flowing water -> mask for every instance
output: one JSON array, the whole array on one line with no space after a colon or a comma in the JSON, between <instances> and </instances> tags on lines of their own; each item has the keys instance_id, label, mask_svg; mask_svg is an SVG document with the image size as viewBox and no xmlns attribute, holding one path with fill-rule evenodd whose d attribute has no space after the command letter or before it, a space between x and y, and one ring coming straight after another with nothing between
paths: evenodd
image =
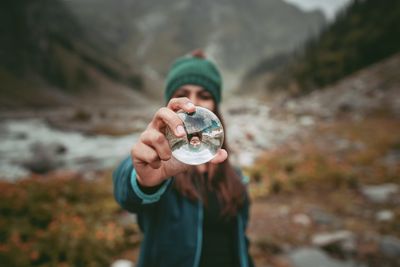
<instances>
[{"instance_id":1,"label":"flowing water","mask_svg":"<svg viewBox=\"0 0 400 267\"><path fill-rule=\"evenodd\" d=\"M49 168L65 169L81 171L92 170L96 170L113 167L120 160L128 155L131 147L137 138L136 134L119 137L101 136L92 136L84 135L78 132L67 132L58 130L50 127L44 120L38 119L28 119L24 120L10 120L0 122L0 179L14 180L29 175L31 169L38 165L46 163Z\"/></svg>"}]
</instances>

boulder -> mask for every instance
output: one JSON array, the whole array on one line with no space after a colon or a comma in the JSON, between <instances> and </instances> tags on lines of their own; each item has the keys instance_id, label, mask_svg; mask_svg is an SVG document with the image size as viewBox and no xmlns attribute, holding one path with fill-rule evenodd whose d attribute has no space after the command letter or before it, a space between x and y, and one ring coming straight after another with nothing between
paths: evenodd
<instances>
[{"instance_id":1,"label":"boulder","mask_svg":"<svg viewBox=\"0 0 400 267\"><path fill-rule=\"evenodd\" d=\"M393 257L394 258L399 257L400 253L400 240L397 238L393 236L383 236L381 240L380 239L380 243L379 247L383 254L389 257Z\"/></svg>"},{"instance_id":2,"label":"boulder","mask_svg":"<svg viewBox=\"0 0 400 267\"><path fill-rule=\"evenodd\" d=\"M55 169L61 165L63 155L67 152L67 148L63 144L59 143L51 143L47 144L40 142L36 142L31 145L30 150L31 154L30 158L23 163L26 168L35 173L39 173L41 174L46 173Z\"/></svg>"},{"instance_id":3,"label":"boulder","mask_svg":"<svg viewBox=\"0 0 400 267\"><path fill-rule=\"evenodd\" d=\"M399 192L399 185L391 183L385 183L387 184L375 185L365 185L361 187L361 191L364 196L370 201L376 203L384 203L388 201L392 195Z\"/></svg>"}]
</instances>

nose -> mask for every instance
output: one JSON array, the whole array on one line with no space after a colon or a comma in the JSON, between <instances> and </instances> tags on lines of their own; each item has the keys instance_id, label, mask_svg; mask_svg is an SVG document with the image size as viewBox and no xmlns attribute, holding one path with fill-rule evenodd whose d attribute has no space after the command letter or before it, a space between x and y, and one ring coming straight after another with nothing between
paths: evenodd
<instances>
[{"instance_id":1,"label":"nose","mask_svg":"<svg viewBox=\"0 0 400 267\"><path fill-rule=\"evenodd\" d=\"M197 95L192 93L193 94L190 94L188 98L189 98L192 103L197 106L198 106L199 102L199 97L198 99Z\"/></svg>"}]
</instances>

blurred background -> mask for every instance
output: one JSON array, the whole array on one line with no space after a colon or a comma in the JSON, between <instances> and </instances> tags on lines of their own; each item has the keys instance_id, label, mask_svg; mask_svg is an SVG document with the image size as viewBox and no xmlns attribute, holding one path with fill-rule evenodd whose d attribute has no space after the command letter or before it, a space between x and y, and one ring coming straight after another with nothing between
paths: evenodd
<instances>
[{"instance_id":1,"label":"blurred background","mask_svg":"<svg viewBox=\"0 0 400 267\"><path fill-rule=\"evenodd\" d=\"M132 145L158 108L163 105L163 81L170 64L177 57L199 47L220 66L224 80L222 112L227 125L226 138L231 150L230 159L250 177L249 189L252 200L251 216L248 232L251 242L251 253L258 267L295 267L400 266L400 1L348 0L333 1L299 0L200 1L188 0L17 0L0 3L0 261L2 266L134 266L142 237L136 224L136 217L118 208L112 194L111 173L120 160L127 156Z\"/></svg>"}]
</instances>

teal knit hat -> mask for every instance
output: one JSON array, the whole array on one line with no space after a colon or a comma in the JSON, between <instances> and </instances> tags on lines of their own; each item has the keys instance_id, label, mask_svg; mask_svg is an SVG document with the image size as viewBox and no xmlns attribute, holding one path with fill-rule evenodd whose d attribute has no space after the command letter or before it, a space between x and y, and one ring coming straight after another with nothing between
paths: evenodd
<instances>
[{"instance_id":1,"label":"teal knit hat","mask_svg":"<svg viewBox=\"0 0 400 267\"><path fill-rule=\"evenodd\" d=\"M215 64L206 58L201 50L196 50L190 55L179 58L172 64L166 79L165 99L168 101L177 89L184 85L190 84L202 86L206 90L210 92L214 98L217 104L221 101L221 95L222 81L221 76Z\"/></svg>"}]
</instances>

